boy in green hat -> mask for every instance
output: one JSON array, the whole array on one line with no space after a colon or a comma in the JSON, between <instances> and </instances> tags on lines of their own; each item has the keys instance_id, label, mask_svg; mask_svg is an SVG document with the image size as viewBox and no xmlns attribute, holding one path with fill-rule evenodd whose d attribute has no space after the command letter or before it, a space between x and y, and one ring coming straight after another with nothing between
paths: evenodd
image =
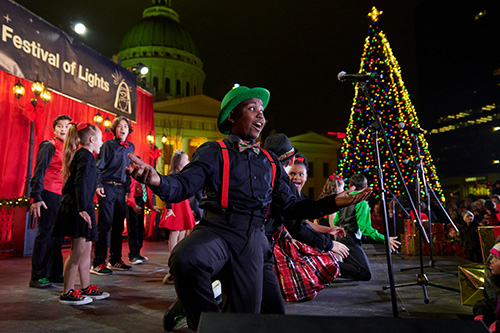
<instances>
[{"instance_id":1,"label":"boy in green hat","mask_svg":"<svg viewBox=\"0 0 500 333\"><path fill-rule=\"evenodd\" d=\"M212 288L212 278L218 275L227 296L230 311L245 313L259 313L262 299L263 273L263 257L269 246L264 233L264 223L271 205L284 216L299 218L311 218L323 216L365 199L371 192L368 188L352 197L347 192L336 196L330 196L318 201L300 199L292 194L287 183L288 176L280 166L278 156L261 149L257 140L265 124L264 110L269 101L269 92L263 88L250 88L241 86L230 91L223 99L217 123L219 130L229 136L221 142L208 142L200 146L193 155L192 162L176 175L161 176L150 166L130 155L133 164L127 171L132 177L148 185L164 201L177 202L187 199L203 188L207 197L200 202L200 208L204 208L204 215L191 234L175 247L170 257L169 264L178 296L185 308L189 328L197 329L201 312L219 312ZM224 168L229 174L226 183Z\"/></svg>"}]
</instances>

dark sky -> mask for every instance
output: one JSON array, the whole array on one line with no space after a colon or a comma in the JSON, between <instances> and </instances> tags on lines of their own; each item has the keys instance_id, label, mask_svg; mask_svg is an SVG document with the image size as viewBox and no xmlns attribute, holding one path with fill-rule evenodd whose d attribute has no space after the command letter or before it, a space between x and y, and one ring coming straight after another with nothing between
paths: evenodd
<instances>
[{"instance_id":1,"label":"dark sky","mask_svg":"<svg viewBox=\"0 0 500 333\"><path fill-rule=\"evenodd\" d=\"M349 117L354 90L351 84L339 82L336 77L340 70L355 74L359 69L363 46L370 22L366 15L374 5L384 12L380 21L402 70L403 79L418 113L418 91L414 21L415 6L423 0L321 0L298 1L258 0L251 1L219 0L215 1L199 0L182 1L172 0L172 7L180 16L180 23L191 35L197 44L206 74L204 94L220 100L235 82L251 87L260 86L268 88L271 92L271 99L266 114L269 121L264 134L272 128L292 136L311 130L323 134L329 131L345 131ZM124 0L120 1L98 0L51 0L49 5L44 1L21 0L17 2L56 26L68 30L69 22L77 20L84 22L89 30L82 41L108 58L117 53L122 39L128 29L140 20L144 9L151 6L153 2L146 0Z\"/></svg>"}]
</instances>

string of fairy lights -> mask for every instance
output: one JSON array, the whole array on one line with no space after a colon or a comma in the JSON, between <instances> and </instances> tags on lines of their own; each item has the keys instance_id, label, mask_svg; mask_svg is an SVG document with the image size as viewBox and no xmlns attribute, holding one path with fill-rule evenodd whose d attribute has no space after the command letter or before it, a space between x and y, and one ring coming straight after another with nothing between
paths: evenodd
<instances>
[{"instance_id":1,"label":"string of fairy lights","mask_svg":"<svg viewBox=\"0 0 500 333\"><path fill-rule=\"evenodd\" d=\"M403 123L407 126L420 127L416 112L402 78L401 69L391 47L386 35L378 25L379 16L383 13L374 7L368 16L372 19L365 42L360 67L360 72L374 72L382 74L382 78L378 78L368 84L372 104L379 113L380 119L386 131L386 136L397 160L393 161L387 145L382 137L379 137L380 157L385 186L389 187L391 191L397 195L405 195L395 163L398 164L410 192L413 188L416 175L415 159L418 155L413 135L406 130L398 127L398 123ZM380 192L376 167L376 155L374 142L375 136L371 131L367 130L374 119L369 105L359 83L353 83L355 91L349 122L341 151L339 169L346 178L355 173L362 173L367 177L377 197ZM418 134L420 153L424 167L424 175L426 180L440 198L444 201L441 186L429 149L428 144L423 134ZM424 186L423 180L419 178L422 195Z\"/></svg>"},{"instance_id":2,"label":"string of fairy lights","mask_svg":"<svg viewBox=\"0 0 500 333\"><path fill-rule=\"evenodd\" d=\"M1 198L0 199L0 210L4 208L9 209L17 207L29 207L31 204L31 198L26 196L21 196L23 197ZM147 207L144 207L144 212L145 214L149 214L153 211ZM93 208L97 211L99 207L99 203L95 203Z\"/></svg>"}]
</instances>

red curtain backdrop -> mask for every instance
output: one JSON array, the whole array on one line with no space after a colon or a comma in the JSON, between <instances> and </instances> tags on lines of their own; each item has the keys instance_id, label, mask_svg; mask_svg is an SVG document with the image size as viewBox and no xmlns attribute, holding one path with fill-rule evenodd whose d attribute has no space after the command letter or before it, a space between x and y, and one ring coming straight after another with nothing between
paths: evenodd
<instances>
[{"instance_id":1,"label":"red curtain backdrop","mask_svg":"<svg viewBox=\"0 0 500 333\"><path fill-rule=\"evenodd\" d=\"M86 104L52 92L52 99L44 108L41 100L33 113L34 107L29 103L32 96L31 87L31 82L21 79L27 93L20 99L21 103L25 108L21 107L13 93L13 87L19 78L0 70L0 198L19 197L30 194L25 192L29 153L30 123L29 116L35 116L34 140L32 161L34 166L39 144L45 140L54 137L52 126L53 119L62 114L68 115L76 121L93 123L93 116L98 113L97 109ZM153 96L138 88L137 97L137 123L132 124L134 129L128 140L135 144L135 154L140 156L145 161L152 164L153 162L150 156L150 148L145 137L150 132L154 133ZM105 133L102 123L100 127L104 134L103 141L113 136L109 133ZM109 117L113 121L114 115L101 111L103 118Z\"/></svg>"}]
</instances>

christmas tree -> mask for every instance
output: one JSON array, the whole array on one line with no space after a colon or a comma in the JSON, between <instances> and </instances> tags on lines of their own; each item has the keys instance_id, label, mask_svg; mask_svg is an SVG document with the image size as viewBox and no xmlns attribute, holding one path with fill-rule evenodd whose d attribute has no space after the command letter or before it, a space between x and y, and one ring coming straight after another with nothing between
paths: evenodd
<instances>
[{"instance_id":1,"label":"christmas tree","mask_svg":"<svg viewBox=\"0 0 500 333\"><path fill-rule=\"evenodd\" d=\"M370 81L367 85L372 103L379 116L387 137L387 142L383 139L383 135L379 133L380 158L382 167L385 187L390 189L395 195L406 195L401 179L395 165L399 165L404 181L412 196L415 192L416 165L418 160L414 135L418 136L418 144L423 165L425 179L439 198L443 201L441 187L424 134L413 134L407 130L410 127L420 128L416 112L402 78L401 69L387 39L386 35L378 25L379 17L382 12L373 7L372 12L368 15L372 20L365 43L359 73L377 73L383 76ZM355 173L365 174L377 197L380 193L379 182L376 168L375 133L369 129L371 124L375 124L375 118L360 83L355 83L355 94L352 105L350 118L341 152L339 168L344 177L348 178ZM420 188L423 195L424 184L420 178ZM392 149L395 159L390 154L388 143ZM404 124L407 129L397 127L400 123Z\"/></svg>"}]
</instances>

